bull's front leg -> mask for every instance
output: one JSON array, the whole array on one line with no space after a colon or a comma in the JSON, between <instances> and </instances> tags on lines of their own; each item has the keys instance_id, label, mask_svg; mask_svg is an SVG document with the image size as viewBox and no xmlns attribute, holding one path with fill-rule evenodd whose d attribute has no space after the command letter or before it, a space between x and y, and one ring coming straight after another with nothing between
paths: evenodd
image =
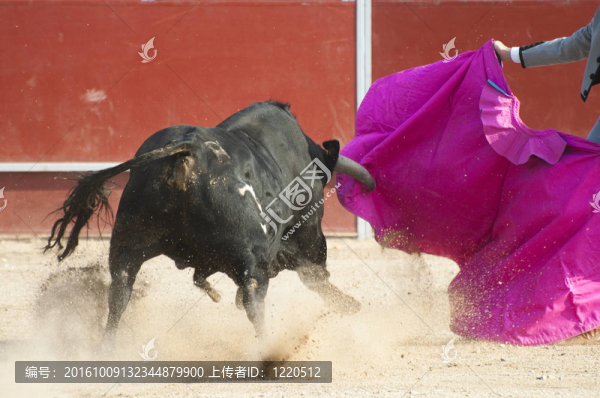
<instances>
[{"instance_id":1,"label":"bull's front leg","mask_svg":"<svg viewBox=\"0 0 600 398\"><path fill-rule=\"evenodd\" d=\"M252 323L255 329L256 337L263 337L265 329L265 304L264 302L268 288L269 279L266 274L260 275L255 275L247 280L242 287L243 297L243 304L248 318Z\"/></svg>"},{"instance_id":2,"label":"bull's front leg","mask_svg":"<svg viewBox=\"0 0 600 398\"><path fill-rule=\"evenodd\" d=\"M330 274L322 265L310 264L296 269L300 279L309 289L319 294L330 308L339 313L353 314L359 311L361 306L360 303L351 296L344 293L329 281Z\"/></svg>"}]
</instances>

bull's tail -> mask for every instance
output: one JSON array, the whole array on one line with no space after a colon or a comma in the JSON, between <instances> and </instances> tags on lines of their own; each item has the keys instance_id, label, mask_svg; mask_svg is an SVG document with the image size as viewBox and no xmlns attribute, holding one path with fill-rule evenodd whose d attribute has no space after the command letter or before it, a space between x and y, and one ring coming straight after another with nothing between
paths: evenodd
<instances>
[{"instance_id":1,"label":"bull's tail","mask_svg":"<svg viewBox=\"0 0 600 398\"><path fill-rule=\"evenodd\" d=\"M190 153L191 148L189 142L173 141L165 146L133 158L116 166L91 173L81 174L77 177L78 185L73 188L62 206L53 212L62 212L62 217L54 223L48 242L43 251L46 251L57 246L60 250L64 249L61 241L69 224L74 223L69 236L66 247L58 256L59 262L70 255L78 245L78 239L81 229L86 226L93 215L103 212L112 218L113 214L108 198L111 191L105 186L106 180L124 171L144 165L153 161L180 153Z\"/></svg>"}]
</instances>

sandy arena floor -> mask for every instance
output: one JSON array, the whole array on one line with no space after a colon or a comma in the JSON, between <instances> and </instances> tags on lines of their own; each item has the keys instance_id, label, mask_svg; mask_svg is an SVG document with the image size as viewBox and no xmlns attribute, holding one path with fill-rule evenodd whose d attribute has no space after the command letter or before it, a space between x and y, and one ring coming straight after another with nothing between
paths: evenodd
<instances>
[{"instance_id":1,"label":"sandy arena floor","mask_svg":"<svg viewBox=\"0 0 600 398\"><path fill-rule=\"evenodd\" d=\"M73 256L59 266L51 254L41 254L43 242L37 238L0 240L0 311L2 318L0 325L0 396L7 397L216 397L320 397L365 397L441 396L450 397L534 397L556 396L583 397L600 396L600 345L567 344L528 348L476 341L455 336L448 329L449 311L446 288L458 269L451 261L431 256L411 256L395 250L382 250L375 242L349 239L329 239L329 267L333 283L362 302L362 310L354 316L341 316L329 312L320 298L302 285L295 273L286 271L272 280L267 298L268 343L259 343L244 312L235 309L235 285L220 273L209 278L223 297L220 303L214 303L192 284L192 270L179 271L167 257L158 257L144 264L134 287L134 296L122 319L118 339L118 360L138 360L142 345L154 337L159 360L259 360L268 356L290 360L328 360L333 362L333 384L109 384L47 385L14 384L14 360L92 360L106 319L106 300L109 278L107 268L108 242L95 239L83 240ZM455 337L456 359L447 364L442 362L442 346Z\"/></svg>"}]
</instances>

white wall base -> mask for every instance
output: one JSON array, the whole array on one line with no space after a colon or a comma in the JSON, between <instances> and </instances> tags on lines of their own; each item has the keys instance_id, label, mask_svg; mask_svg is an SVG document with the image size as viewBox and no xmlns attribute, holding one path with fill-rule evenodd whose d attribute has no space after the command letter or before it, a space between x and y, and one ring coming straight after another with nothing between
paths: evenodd
<instances>
[{"instance_id":1,"label":"white wall base","mask_svg":"<svg viewBox=\"0 0 600 398\"><path fill-rule=\"evenodd\" d=\"M40 163L18 162L13 163L0 163L0 172L72 172L95 171L113 167L121 163L99 162L52 162Z\"/></svg>"}]
</instances>

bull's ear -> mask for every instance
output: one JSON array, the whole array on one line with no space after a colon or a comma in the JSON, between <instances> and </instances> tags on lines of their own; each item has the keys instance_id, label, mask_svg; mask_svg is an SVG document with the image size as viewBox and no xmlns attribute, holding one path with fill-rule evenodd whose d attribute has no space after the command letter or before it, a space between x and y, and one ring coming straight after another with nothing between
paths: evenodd
<instances>
[{"instance_id":1,"label":"bull's ear","mask_svg":"<svg viewBox=\"0 0 600 398\"><path fill-rule=\"evenodd\" d=\"M337 140L330 140L323 142L322 146L327 150L328 154L336 159L339 154L340 146L339 141Z\"/></svg>"}]
</instances>

